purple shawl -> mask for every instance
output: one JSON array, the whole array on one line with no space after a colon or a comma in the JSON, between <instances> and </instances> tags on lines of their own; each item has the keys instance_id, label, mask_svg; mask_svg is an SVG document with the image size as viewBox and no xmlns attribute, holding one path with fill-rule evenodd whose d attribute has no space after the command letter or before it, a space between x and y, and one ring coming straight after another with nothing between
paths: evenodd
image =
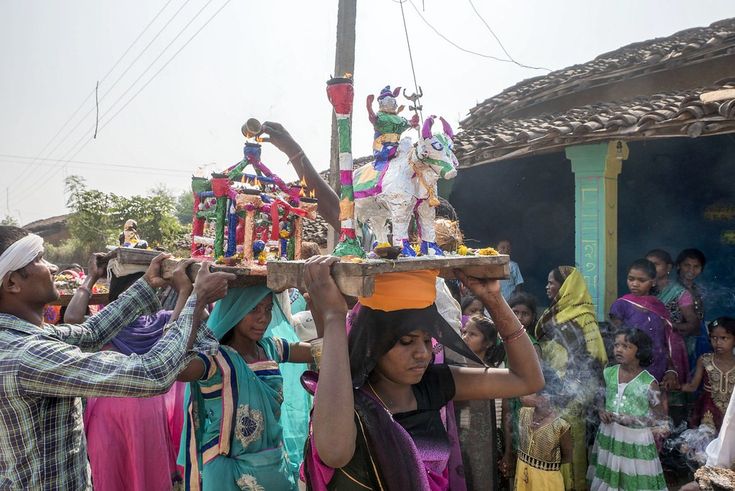
<instances>
[{"instance_id":1,"label":"purple shawl","mask_svg":"<svg viewBox=\"0 0 735 491\"><path fill-rule=\"evenodd\" d=\"M162 336L164 328L170 319L173 311L161 311L155 314L140 317L130 324L117 334L111 341L116 351L126 355L135 354L146 354L160 338Z\"/></svg>"},{"instance_id":2,"label":"purple shawl","mask_svg":"<svg viewBox=\"0 0 735 491\"><path fill-rule=\"evenodd\" d=\"M646 309L662 318L666 327L666 336L669 354L680 384L687 383L689 372L689 365L685 342L682 336L677 332L673 330L670 313L664 304L658 297L650 295L646 296L636 296L631 294L627 294L620 298L639 307Z\"/></svg>"}]
</instances>

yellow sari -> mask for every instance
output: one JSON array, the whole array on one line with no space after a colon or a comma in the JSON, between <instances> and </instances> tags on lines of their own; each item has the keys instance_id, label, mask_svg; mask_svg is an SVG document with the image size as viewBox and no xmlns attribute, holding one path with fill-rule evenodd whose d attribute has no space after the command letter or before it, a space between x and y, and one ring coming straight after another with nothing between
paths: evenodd
<instances>
[{"instance_id":1,"label":"yellow sari","mask_svg":"<svg viewBox=\"0 0 735 491\"><path fill-rule=\"evenodd\" d=\"M573 442L573 460L571 465L562 465L566 490L586 490L587 451L586 436L586 414L593 401L595 389L600 386L596 378L590 375L598 372L601 378L601 370L607 363L607 355L595 316L593 303L583 277L577 269L569 266L561 266L559 269L564 279L557 296L553 299L550 307L543 313L536 326L535 333L541 348L542 360L556 371L569 390L576 395L563 411L561 416L570 424Z\"/></svg>"}]
</instances>

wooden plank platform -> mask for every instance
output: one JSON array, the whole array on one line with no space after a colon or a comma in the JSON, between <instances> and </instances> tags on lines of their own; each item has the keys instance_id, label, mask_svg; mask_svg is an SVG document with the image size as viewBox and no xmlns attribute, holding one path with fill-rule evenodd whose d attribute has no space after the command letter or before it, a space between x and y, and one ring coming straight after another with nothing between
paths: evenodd
<instances>
[{"instance_id":1,"label":"wooden plank platform","mask_svg":"<svg viewBox=\"0 0 735 491\"><path fill-rule=\"evenodd\" d=\"M370 296L374 291L374 276L378 274L433 269L439 269L442 277L446 279L455 279L454 270L459 269L469 276L490 279L508 279L510 272L508 255L497 255L493 256L467 256L400 258L396 260L367 260L363 262L345 262L335 263L332 267L332 274L342 293L352 296ZM287 288L298 288L303 290L305 286L303 279L304 261L276 261L267 263L267 286L274 291L281 291Z\"/></svg>"},{"instance_id":2,"label":"wooden plank platform","mask_svg":"<svg viewBox=\"0 0 735 491\"><path fill-rule=\"evenodd\" d=\"M210 268L212 272L226 272L235 274L237 278L229 283L229 287L243 287L266 283L266 275L267 271L265 266L257 266L250 268L219 265L214 265ZM140 265L149 265L154 258L158 256L162 252L147 250L121 247L113 251L108 255L112 258L116 258L121 264ZM164 260L162 267L162 278L169 280L172 278L173 272L181 259L176 259L173 258ZM195 262L187 270L188 275L193 281L198 273L201 266L201 262Z\"/></svg>"},{"instance_id":3,"label":"wooden plank platform","mask_svg":"<svg viewBox=\"0 0 735 491\"><path fill-rule=\"evenodd\" d=\"M88 305L95 305L106 304L109 302L107 293L99 293L95 294L92 294L89 300ZM58 300L49 303L48 305L68 306L74 294L62 294Z\"/></svg>"}]
</instances>

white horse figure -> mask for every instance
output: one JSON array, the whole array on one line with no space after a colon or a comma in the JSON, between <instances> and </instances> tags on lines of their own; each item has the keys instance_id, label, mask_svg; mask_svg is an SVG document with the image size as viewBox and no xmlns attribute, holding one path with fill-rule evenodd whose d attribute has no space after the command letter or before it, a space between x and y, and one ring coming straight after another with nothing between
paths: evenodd
<instances>
[{"instance_id":1,"label":"white horse figure","mask_svg":"<svg viewBox=\"0 0 735 491\"><path fill-rule=\"evenodd\" d=\"M415 215L421 242L421 254L443 255L443 251L436 244L434 224L435 218L435 208L439 203L436 195L439 178L450 179L456 177L458 161L453 152L453 133L449 124L441 117L443 132L432 135L431 130L435 117L431 116L424 123L419 141L414 147L409 137L401 138L396 155L383 169L376 169L371 162L353 171L353 187L355 199L355 218L362 223L367 223L376 235L378 242L387 242L389 221L392 225L393 245L402 247L402 255L415 256L415 252L410 246L408 232L411 218Z\"/></svg>"}]
</instances>

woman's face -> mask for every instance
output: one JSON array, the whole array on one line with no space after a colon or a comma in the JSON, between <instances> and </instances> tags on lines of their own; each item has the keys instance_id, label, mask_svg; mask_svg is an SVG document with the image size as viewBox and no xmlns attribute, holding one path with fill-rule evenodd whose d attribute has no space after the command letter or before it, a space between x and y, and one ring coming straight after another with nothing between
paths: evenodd
<instances>
[{"instance_id":1,"label":"woman's face","mask_svg":"<svg viewBox=\"0 0 735 491\"><path fill-rule=\"evenodd\" d=\"M555 279L552 270L549 274L547 279L546 292L549 299L552 300L556 297L562 284Z\"/></svg>"},{"instance_id":2,"label":"woman's face","mask_svg":"<svg viewBox=\"0 0 735 491\"><path fill-rule=\"evenodd\" d=\"M375 370L383 377L396 384L409 385L417 384L422 378L432 359L432 346L431 337L427 332L420 330L414 330L401 337L390 350L379 359Z\"/></svg>"},{"instance_id":3,"label":"woman's face","mask_svg":"<svg viewBox=\"0 0 735 491\"><path fill-rule=\"evenodd\" d=\"M655 256L649 256L645 258L650 261L654 264L656 271L656 280L667 278L672 268L672 265L667 263L661 259Z\"/></svg>"},{"instance_id":4,"label":"woman's face","mask_svg":"<svg viewBox=\"0 0 735 491\"><path fill-rule=\"evenodd\" d=\"M650 277L644 270L635 268L629 270L627 277L627 285L630 293L636 296L644 296L649 294L651 289L654 285L655 279Z\"/></svg>"},{"instance_id":5,"label":"woman's face","mask_svg":"<svg viewBox=\"0 0 735 491\"><path fill-rule=\"evenodd\" d=\"M513 305L512 310L515 314L521 323L526 329L530 329L532 326L534 315L532 311L527 305L523 304L518 304L514 306Z\"/></svg>"},{"instance_id":6,"label":"woman's face","mask_svg":"<svg viewBox=\"0 0 735 491\"><path fill-rule=\"evenodd\" d=\"M479 299L474 299L464 310L462 315L471 316L477 314L482 314L483 310L483 305Z\"/></svg>"},{"instance_id":7,"label":"woman's face","mask_svg":"<svg viewBox=\"0 0 735 491\"><path fill-rule=\"evenodd\" d=\"M485 355L490 346L490 344L483 334L473 323L469 323L466 327L462 335L463 340L472 351L482 359Z\"/></svg>"},{"instance_id":8,"label":"woman's face","mask_svg":"<svg viewBox=\"0 0 735 491\"><path fill-rule=\"evenodd\" d=\"M259 341L263 336L271 320L273 304L273 295L268 294L264 299L259 302L255 308L251 311L237 324L235 328L237 335L242 336L253 341Z\"/></svg>"},{"instance_id":9,"label":"woman's face","mask_svg":"<svg viewBox=\"0 0 735 491\"><path fill-rule=\"evenodd\" d=\"M685 282L690 283L694 281L701 273L703 269L701 262L695 258L688 257L683 260L678 266L679 270L679 275Z\"/></svg>"}]
</instances>

